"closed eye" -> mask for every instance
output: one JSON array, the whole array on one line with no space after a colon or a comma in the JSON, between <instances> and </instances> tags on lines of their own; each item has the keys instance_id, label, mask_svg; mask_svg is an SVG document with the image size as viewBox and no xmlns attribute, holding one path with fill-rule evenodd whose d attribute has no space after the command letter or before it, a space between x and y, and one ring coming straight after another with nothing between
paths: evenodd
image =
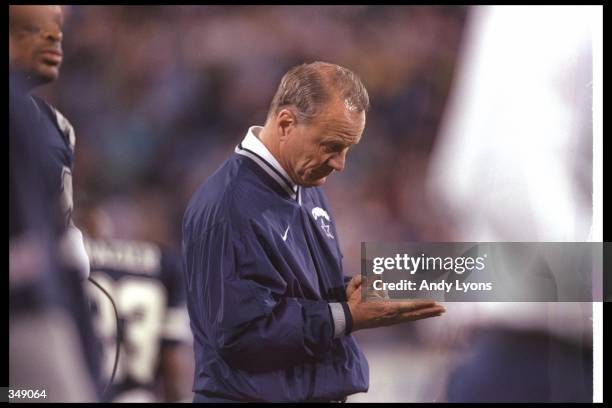
<instances>
[{"instance_id":1,"label":"closed eye","mask_svg":"<svg viewBox=\"0 0 612 408\"><path fill-rule=\"evenodd\" d=\"M22 30L28 33L33 34L39 34L41 31L40 27L28 24L22 26Z\"/></svg>"},{"instance_id":2,"label":"closed eye","mask_svg":"<svg viewBox=\"0 0 612 408\"><path fill-rule=\"evenodd\" d=\"M325 151L331 153L335 152L339 152L343 150L344 149L344 145L337 143L327 143L329 144L324 144L323 147Z\"/></svg>"}]
</instances>

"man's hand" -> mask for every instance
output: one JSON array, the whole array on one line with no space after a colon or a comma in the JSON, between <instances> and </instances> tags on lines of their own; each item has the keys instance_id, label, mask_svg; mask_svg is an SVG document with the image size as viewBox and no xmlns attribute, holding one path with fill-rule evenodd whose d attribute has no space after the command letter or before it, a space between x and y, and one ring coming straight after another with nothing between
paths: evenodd
<instances>
[{"instance_id":1,"label":"man's hand","mask_svg":"<svg viewBox=\"0 0 612 408\"><path fill-rule=\"evenodd\" d=\"M362 280L362 276L359 274L354 276L353 276L346 288L346 299L350 299L353 292L360 288Z\"/></svg>"},{"instance_id":2,"label":"man's hand","mask_svg":"<svg viewBox=\"0 0 612 408\"><path fill-rule=\"evenodd\" d=\"M361 292L360 290L364 280L361 275L356 275L349 283L346 290L347 298L353 321L353 332L357 330L377 327L388 326L431 317L439 316L447 310L444 307L431 300L426 300L406 301L400 302L380 300L366 302L362 302Z\"/></svg>"}]
</instances>

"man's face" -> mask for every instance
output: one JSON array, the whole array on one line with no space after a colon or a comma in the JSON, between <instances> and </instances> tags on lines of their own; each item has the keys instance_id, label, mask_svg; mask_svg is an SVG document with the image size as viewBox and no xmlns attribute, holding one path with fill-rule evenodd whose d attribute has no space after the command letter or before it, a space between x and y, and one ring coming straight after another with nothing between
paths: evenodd
<instances>
[{"instance_id":1,"label":"man's face","mask_svg":"<svg viewBox=\"0 0 612 408\"><path fill-rule=\"evenodd\" d=\"M350 112L342 100L336 100L328 105L314 120L307 124L303 123L287 127L281 135L280 152L281 163L296 184L307 187L322 185L333 170L342 171L344 167L348 149L359 142L365 126L365 112Z\"/></svg>"},{"instance_id":2,"label":"man's face","mask_svg":"<svg viewBox=\"0 0 612 408\"><path fill-rule=\"evenodd\" d=\"M37 83L42 84L54 81L59 75L59 70L62 60L62 9L58 6L10 6L9 51L9 61L10 67L24 72L32 76Z\"/></svg>"}]
</instances>

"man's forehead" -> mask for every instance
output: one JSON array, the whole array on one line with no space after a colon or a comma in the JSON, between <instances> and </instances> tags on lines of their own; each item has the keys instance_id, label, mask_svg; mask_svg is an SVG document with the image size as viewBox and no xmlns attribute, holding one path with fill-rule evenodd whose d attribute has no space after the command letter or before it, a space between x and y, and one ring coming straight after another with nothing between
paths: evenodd
<instances>
[{"instance_id":1,"label":"man's forehead","mask_svg":"<svg viewBox=\"0 0 612 408\"><path fill-rule=\"evenodd\" d=\"M362 130L363 124L363 117L359 117L358 115L354 115L352 118L340 117L330 117L326 118L323 122L324 127L329 130L333 130L342 133L358 133Z\"/></svg>"},{"instance_id":2,"label":"man's forehead","mask_svg":"<svg viewBox=\"0 0 612 408\"><path fill-rule=\"evenodd\" d=\"M330 105L333 105L333 111L335 111L340 115L345 116L351 119L354 118L358 118L366 112L360 111L356 103L353 99L337 96L334 100Z\"/></svg>"},{"instance_id":3,"label":"man's forehead","mask_svg":"<svg viewBox=\"0 0 612 408\"><path fill-rule=\"evenodd\" d=\"M329 136L344 140L353 143L358 143L365 126L365 116L362 111L359 113L353 113L348 116L328 116L323 122L323 126Z\"/></svg>"},{"instance_id":4,"label":"man's forehead","mask_svg":"<svg viewBox=\"0 0 612 408\"><path fill-rule=\"evenodd\" d=\"M354 109L348 109L343 100L342 102L333 104L326 109L323 119L326 122L333 127L352 129L361 127L365 121L365 112L359 112Z\"/></svg>"},{"instance_id":5,"label":"man's forehead","mask_svg":"<svg viewBox=\"0 0 612 408\"><path fill-rule=\"evenodd\" d=\"M47 18L50 17L61 22L62 20L62 7L58 5L10 5L10 17L19 21L28 21Z\"/></svg>"}]
</instances>

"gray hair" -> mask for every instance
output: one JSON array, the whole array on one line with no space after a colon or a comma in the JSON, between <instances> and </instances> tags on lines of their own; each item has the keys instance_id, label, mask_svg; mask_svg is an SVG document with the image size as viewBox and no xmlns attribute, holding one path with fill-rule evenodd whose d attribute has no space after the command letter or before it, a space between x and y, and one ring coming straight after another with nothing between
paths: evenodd
<instances>
[{"instance_id":1,"label":"gray hair","mask_svg":"<svg viewBox=\"0 0 612 408\"><path fill-rule=\"evenodd\" d=\"M268 119L278 112L283 108L290 106L294 107L299 120L306 122L313 120L320 112L322 108L336 96L341 97L348 111L355 112L369 111L369 99L368 92L358 76L348 69L338 65L324 62L317 61L309 64L303 64L293 67L284 75L274 96L268 112Z\"/></svg>"}]
</instances>

